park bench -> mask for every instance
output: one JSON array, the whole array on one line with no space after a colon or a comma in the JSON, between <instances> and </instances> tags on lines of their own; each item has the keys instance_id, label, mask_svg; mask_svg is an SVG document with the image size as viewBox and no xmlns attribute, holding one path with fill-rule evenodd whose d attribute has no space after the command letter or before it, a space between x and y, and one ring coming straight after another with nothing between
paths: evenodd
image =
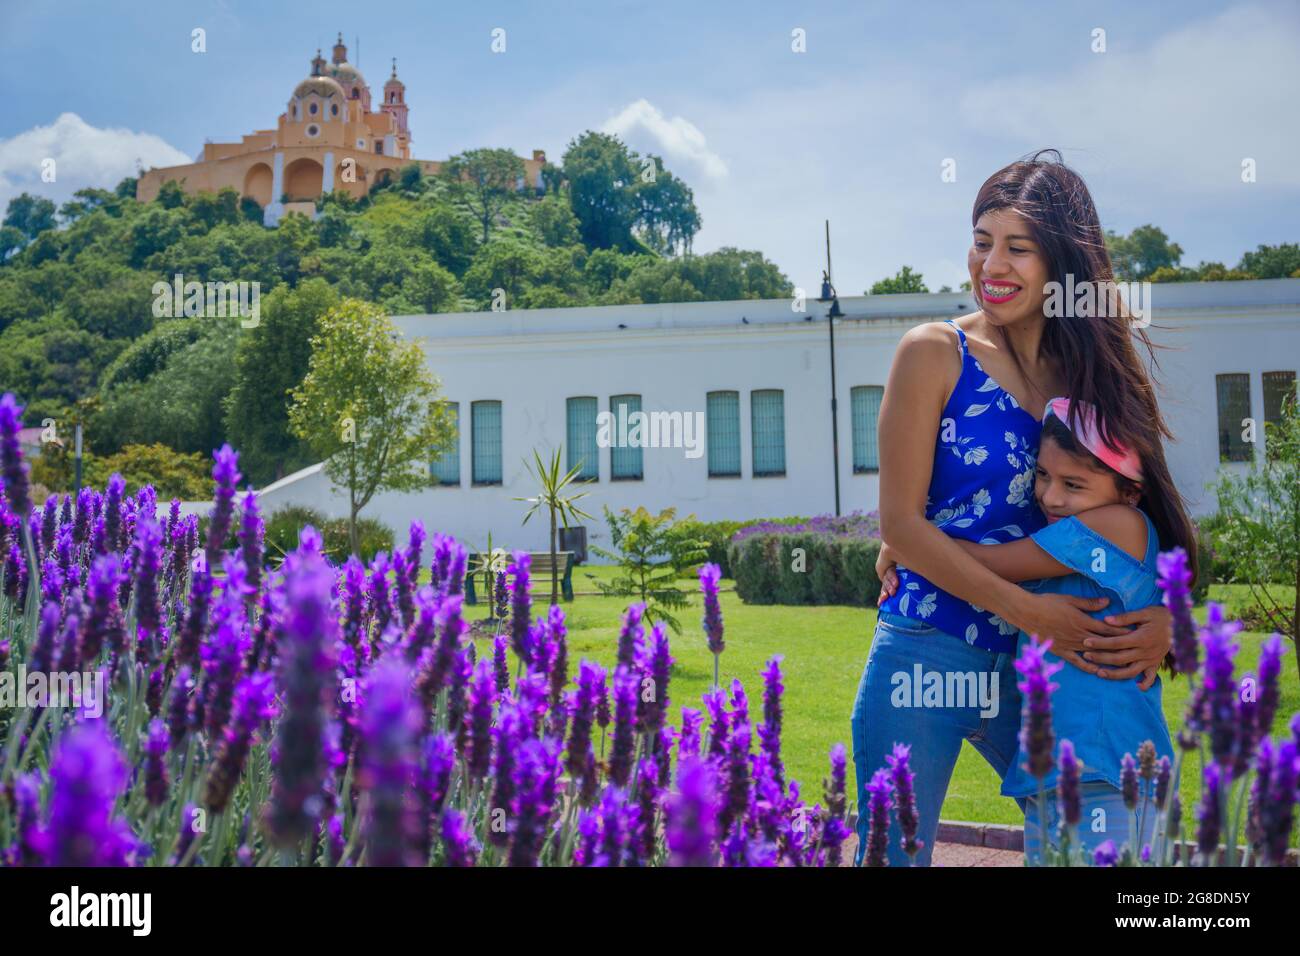
<instances>
[{"instance_id":1,"label":"park bench","mask_svg":"<svg viewBox=\"0 0 1300 956\"><path fill-rule=\"evenodd\" d=\"M472 552L468 557L468 567L478 570L465 576L465 602L470 605L477 604L476 580L481 578L485 586L483 590L488 591L486 585L489 574L495 574L487 568L484 555ZM555 573L560 579L561 596L564 601L571 601L575 598L572 583L573 551L561 551L556 553L554 560ZM550 583L552 574L552 555L548 552L532 552L531 557L530 576L536 587L549 594Z\"/></svg>"}]
</instances>

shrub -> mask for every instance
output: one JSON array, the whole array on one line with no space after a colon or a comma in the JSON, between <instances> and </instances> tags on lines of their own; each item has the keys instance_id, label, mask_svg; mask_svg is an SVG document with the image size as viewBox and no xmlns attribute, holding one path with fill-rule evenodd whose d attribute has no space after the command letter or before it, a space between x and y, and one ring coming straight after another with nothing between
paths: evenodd
<instances>
[{"instance_id":1,"label":"shrub","mask_svg":"<svg viewBox=\"0 0 1300 956\"><path fill-rule=\"evenodd\" d=\"M314 509L300 506L291 506L277 511L266 518L265 543L268 558L275 561L297 547L300 529L309 523L321 533L326 554L334 561L344 561L349 553L348 524L346 518L328 518ZM360 557L368 564L379 551L392 552L395 535L391 528L374 519L362 518L357 523Z\"/></svg>"},{"instance_id":2,"label":"shrub","mask_svg":"<svg viewBox=\"0 0 1300 956\"><path fill-rule=\"evenodd\" d=\"M844 604L856 606L874 605L881 589L874 566L880 549L880 539L803 531L767 531L747 535L731 545L729 556L738 595L745 603L809 605Z\"/></svg>"},{"instance_id":3,"label":"shrub","mask_svg":"<svg viewBox=\"0 0 1300 956\"><path fill-rule=\"evenodd\" d=\"M707 562L716 564L720 567L723 578L733 577L728 552L732 537L741 529L761 524L775 526L795 525L806 522L807 518L800 516L791 516L782 518L731 520L704 522L688 519L680 525L689 536L704 542L707 553Z\"/></svg>"}]
</instances>

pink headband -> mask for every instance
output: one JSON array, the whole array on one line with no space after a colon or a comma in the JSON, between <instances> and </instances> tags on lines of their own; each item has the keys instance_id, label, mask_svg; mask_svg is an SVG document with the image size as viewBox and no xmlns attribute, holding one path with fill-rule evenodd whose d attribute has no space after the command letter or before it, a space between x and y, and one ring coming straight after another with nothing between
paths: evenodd
<instances>
[{"instance_id":1,"label":"pink headband","mask_svg":"<svg viewBox=\"0 0 1300 956\"><path fill-rule=\"evenodd\" d=\"M1050 399L1044 411L1044 416L1053 415L1068 428L1079 443L1111 469L1136 482L1143 481L1140 458L1131 449L1121 445L1118 451L1112 449L1105 444L1097 427L1095 406L1086 402L1072 402L1064 396ZM1069 410L1072 403L1077 413L1077 420L1074 428L1070 426Z\"/></svg>"}]
</instances>

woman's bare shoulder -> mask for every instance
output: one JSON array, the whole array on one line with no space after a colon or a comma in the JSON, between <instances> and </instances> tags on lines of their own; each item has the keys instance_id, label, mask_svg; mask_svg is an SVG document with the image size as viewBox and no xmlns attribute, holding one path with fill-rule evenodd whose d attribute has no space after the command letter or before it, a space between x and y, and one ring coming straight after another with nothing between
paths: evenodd
<instances>
[{"instance_id":1,"label":"woman's bare shoulder","mask_svg":"<svg viewBox=\"0 0 1300 956\"><path fill-rule=\"evenodd\" d=\"M960 343L955 330L944 322L936 321L915 326L904 334L895 353L894 365L896 370L905 372L922 371L928 376L934 376L937 372L945 379L954 380L960 373Z\"/></svg>"}]
</instances>

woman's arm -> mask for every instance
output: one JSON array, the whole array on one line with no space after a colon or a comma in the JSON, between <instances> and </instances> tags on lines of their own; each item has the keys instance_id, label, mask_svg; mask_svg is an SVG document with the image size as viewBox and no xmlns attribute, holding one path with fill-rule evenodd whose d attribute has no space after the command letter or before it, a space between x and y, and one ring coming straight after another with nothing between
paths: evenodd
<instances>
[{"instance_id":1,"label":"woman's arm","mask_svg":"<svg viewBox=\"0 0 1300 956\"><path fill-rule=\"evenodd\" d=\"M983 566L925 517L925 504L932 473L934 449L944 406L960 372L955 339L938 322L915 327L904 336L895 355L881 407L879 420L881 537L898 553L901 563L957 597L987 608L1018 628L1053 640L1058 655L1081 650L1085 637L1121 635L1123 630L1091 618L1080 609L1097 610L1107 605L1104 598L1090 600L1064 595L1032 595Z\"/></svg>"}]
</instances>

